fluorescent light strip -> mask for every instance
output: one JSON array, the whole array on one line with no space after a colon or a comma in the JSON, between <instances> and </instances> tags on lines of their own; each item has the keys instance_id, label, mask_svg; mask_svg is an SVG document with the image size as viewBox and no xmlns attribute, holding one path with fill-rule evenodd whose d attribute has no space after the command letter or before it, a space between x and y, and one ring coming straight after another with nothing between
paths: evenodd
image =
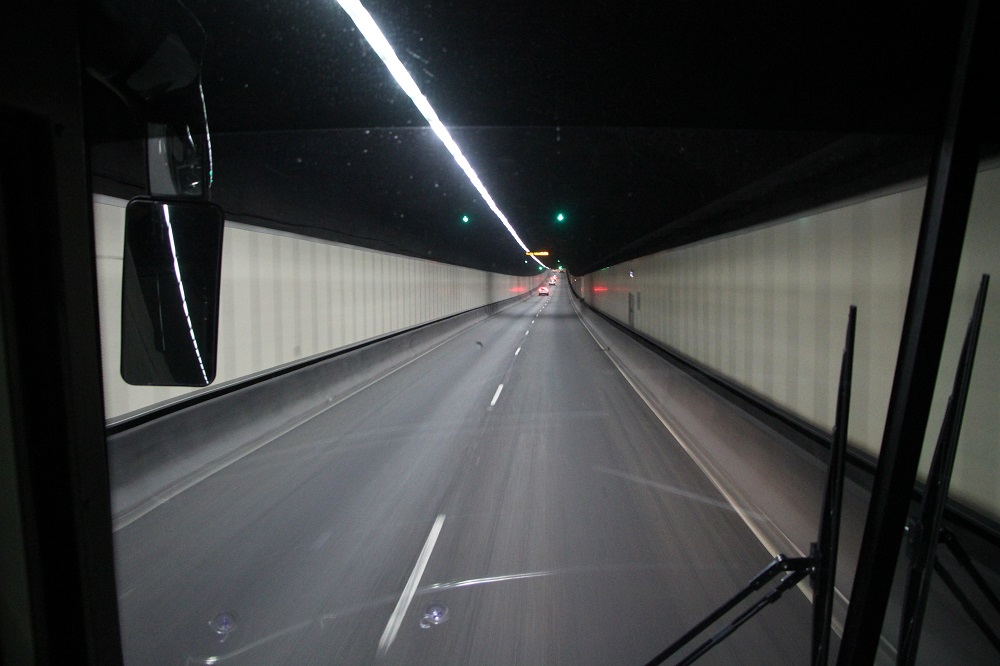
<instances>
[{"instance_id":1,"label":"fluorescent light strip","mask_svg":"<svg viewBox=\"0 0 1000 666\"><path fill-rule=\"evenodd\" d=\"M521 248L526 252L530 251L491 197L484 185L417 85L403 65L371 16L358 0L337 0L384 63L400 87L411 99L435 133L452 155L489 207L503 224ZM539 265L548 268L538 258L532 257Z\"/></svg>"}]
</instances>

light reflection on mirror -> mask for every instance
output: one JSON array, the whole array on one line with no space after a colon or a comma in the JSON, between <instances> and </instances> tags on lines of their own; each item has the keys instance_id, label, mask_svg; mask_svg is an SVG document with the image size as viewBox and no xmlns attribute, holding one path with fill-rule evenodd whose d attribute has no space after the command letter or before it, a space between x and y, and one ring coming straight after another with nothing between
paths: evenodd
<instances>
[{"instance_id":1,"label":"light reflection on mirror","mask_svg":"<svg viewBox=\"0 0 1000 666\"><path fill-rule=\"evenodd\" d=\"M139 385L184 386L208 386L215 378L222 241L224 221L221 209L206 202L166 202L138 199L130 202L126 210L126 226L123 270L121 375L128 384Z\"/></svg>"}]
</instances>

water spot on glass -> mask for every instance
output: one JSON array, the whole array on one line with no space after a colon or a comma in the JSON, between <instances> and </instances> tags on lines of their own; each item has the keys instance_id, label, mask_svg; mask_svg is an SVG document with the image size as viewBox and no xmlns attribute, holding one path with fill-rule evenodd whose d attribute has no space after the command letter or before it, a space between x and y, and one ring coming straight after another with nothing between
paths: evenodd
<instances>
[{"instance_id":1,"label":"water spot on glass","mask_svg":"<svg viewBox=\"0 0 1000 666\"><path fill-rule=\"evenodd\" d=\"M423 57L418 53L409 49L406 49L407 53L412 57L417 60L426 64L428 62L426 58Z\"/></svg>"},{"instance_id":2,"label":"water spot on glass","mask_svg":"<svg viewBox=\"0 0 1000 666\"><path fill-rule=\"evenodd\" d=\"M428 605L420 622L420 627L426 629L444 623L449 618L449 609L443 604L439 602L435 602Z\"/></svg>"},{"instance_id":3,"label":"water spot on glass","mask_svg":"<svg viewBox=\"0 0 1000 666\"><path fill-rule=\"evenodd\" d=\"M235 617L232 613L226 612L221 612L208 622L209 626L217 635L219 642L224 642L232 631L237 627L237 622Z\"/></svg>"}]
</instances>

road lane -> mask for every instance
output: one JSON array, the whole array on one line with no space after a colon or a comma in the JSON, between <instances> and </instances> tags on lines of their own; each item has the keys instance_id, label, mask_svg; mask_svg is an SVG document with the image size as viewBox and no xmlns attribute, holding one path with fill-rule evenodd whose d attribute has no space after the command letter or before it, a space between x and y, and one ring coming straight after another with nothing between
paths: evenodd
<instances>
[{"instance_id":1,"label":"road lane","mask_svg":"<svg viewBox=\"0 0 1000 666\"><path fill-rule=\"evenodd\" d=\"M500 577L499 581L437 594L436 600L454 608L448 627L432 629L449 639L430 640L413 622L399 640L397 663L433 662L478 663L642 663L737 589L769 561L769 555L628 386L572 314L568 301L554 301L532 330L533 345L526 347L511 379L511 398L492 414L461 483L441 509L454 517L428 569L428 579L453 580ZM803 663L809 606L798 592L789 595L779 613L750 627L704 663ZM543 571L544 576L510 581L501 577ZM663 479L684 492L662 492ZM621 476L651 480L640 484Z\"/></svg>"},{"instance_id":2,"label":"road lane","mask_svg":"<svg viewBox=\"0 0 1000 666\"><path fill-rule=\"evenodd\" d=\"M551 297L533 297L466 331L451 342L209 478L115 534L126 663L205 663L219 657L215 663L642 663L732 593L768 562L769 555L639 398L575 317L565 284L557 284ZM789 593L703 663L803 663L808 645L809 606L800 593ZM390 644L380 654L377 649L438 518L447 515ZM220 614L233 618L232 631L218 632Z\"/></svg>"}]
</instances>

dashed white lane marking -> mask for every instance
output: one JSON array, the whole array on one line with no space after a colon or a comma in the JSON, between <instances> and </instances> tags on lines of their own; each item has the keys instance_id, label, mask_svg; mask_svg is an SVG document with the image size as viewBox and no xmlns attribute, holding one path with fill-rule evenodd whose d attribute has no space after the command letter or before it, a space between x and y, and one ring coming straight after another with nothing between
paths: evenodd
<instances>
[{"instance_id":1,"label":"dashed white lane marking","mask_svg":"<svg viewBox=\"0 0 1000 666\"><path fill-rule=\"evenodd\" d=\"M490 404L490 407L496 406L495 405L503 389L504 384L500 383L494 395Z\"/></svg>"},{"instance_id":2,"label":"dashed white lane marking","mask_svg":"<svg viewBox=\"0 0 1000 666\"><path fill-rule=\"evenodd\" d=\"M377 651L378 658L384 657L396 636L406 612L418 587L421 578L439 535L445 519L445 514L439 514L436 518L400 598L387 624L379 641Z\"/></svg>"},{"instance_id":3,"label":"dashed white lane marking","mask_svg":"<svg viewBox=\"0 0 1000 666\"><path fill-rule=\"evenodd\" d=\"M525 333L525 335L528 335L529 331L526 330Z\"/></svg>"},{"instance_id":4,"label":"dashed white lane marking","mask_svg":"<svg viewBox=\"0 0 1000 666\"><path fill-rule=\"evenodd\" d=\"M517 356L521 350L520 346L515 352L515 356Z\"/></svg>"}]
</instances>

